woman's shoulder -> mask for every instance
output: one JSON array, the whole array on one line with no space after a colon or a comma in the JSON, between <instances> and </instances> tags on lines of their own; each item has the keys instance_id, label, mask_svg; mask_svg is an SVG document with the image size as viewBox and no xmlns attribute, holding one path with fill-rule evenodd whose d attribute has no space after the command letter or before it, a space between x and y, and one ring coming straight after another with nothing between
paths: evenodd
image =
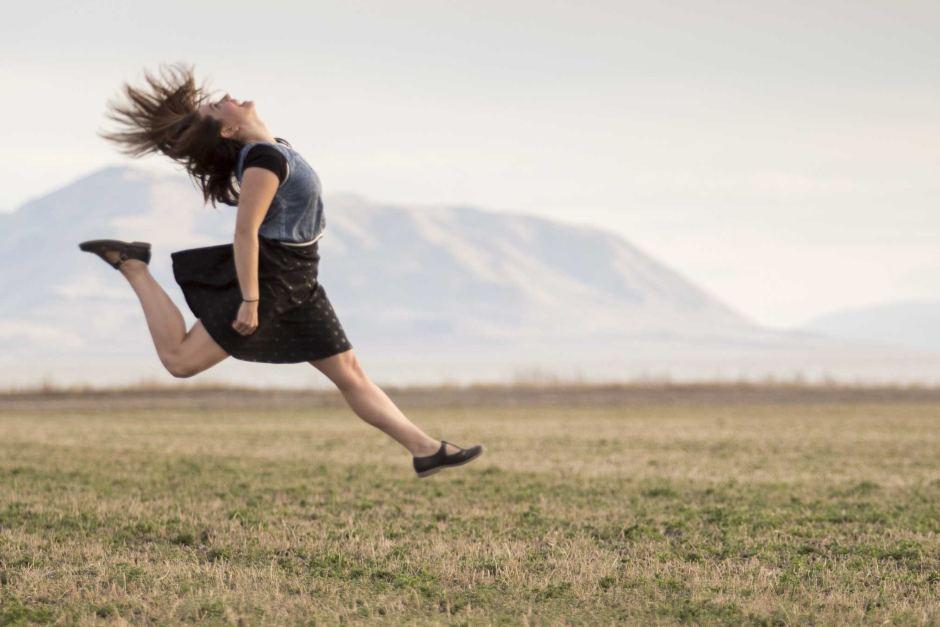
<instances>
[{"instance_id":1,"label":"woman's shoulder","mask_svg":"<svg viewBox=\"0 0 940 627\"><path fill-rule=\"evenodd\" d=\"M293 149L287 141L276 137L276 143L261 141L254 141L245 143L241 148L240 152L243 157L256 152L278 153L286 156Z\"/></svg>"},{"instance_id":2,"label":"woman's shoulder","mask_svg":"<svg viewBox=\"0 0 940 627\"><path fill-rule=\"evenodd\" d=\"M251 146L247 149L244 161L247 168L247 163L256 160L270 157L279 160L287 160L285 154L273 145L265 143L258 143Z\"/></svg>"},{"instance_id":3,"label":"woman's shoulder","mask_svg":"<svg viewBox=\"0 0 940 627\"><path fill-rule=\"evenodd\" d=\"M264 167L276 173L281 184L289 174L290 166L287 152L282 145L265 142L250 142L243 147L239 156L239 175L243 174L244 170L250 167Z\"/></svg>"}]
</instances>

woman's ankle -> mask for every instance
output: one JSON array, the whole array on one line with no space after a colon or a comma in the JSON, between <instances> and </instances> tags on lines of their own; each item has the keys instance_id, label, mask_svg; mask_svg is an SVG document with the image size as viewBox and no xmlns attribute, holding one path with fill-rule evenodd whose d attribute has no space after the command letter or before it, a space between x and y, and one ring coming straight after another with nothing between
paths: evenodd
<instances>
[{"instance_id":1,"label":"woman's ankle","mask_svg":"<svg viewBox=\"0 0 940 627\"><path fill-rule=\"evenodd\" d=\"M131 277L138 276L147 272L149 265L140 260L134 259L129 259L122 262L118 270L127 277Z\"/></svg>"},{"instance_id":2,"label":"woman's ankle","mask_svg":"<svg viewBox=\"0 0 940 627\"><path fill-rule=\"evenodd\" d=\"M423 457L435 454L441 447L441 440L429 440L409 450L414 457Z\"/></svg>"}]
</instances>

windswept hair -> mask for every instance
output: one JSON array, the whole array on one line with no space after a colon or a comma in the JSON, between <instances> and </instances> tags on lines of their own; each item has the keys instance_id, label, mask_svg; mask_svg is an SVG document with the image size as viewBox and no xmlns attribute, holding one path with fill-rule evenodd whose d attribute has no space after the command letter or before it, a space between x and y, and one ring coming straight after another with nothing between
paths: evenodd
<instances>
[{"instance_id":1,"label":"windswept hair","mask_svg":"<svg viewBox=\"0 0 940 627\"><path fill-rule=\"evenodd\" d=\"M159 151L183 165L190 177L201 188L206 204L211 200L213 207L219 202L230 205L237 205L238 199L234 170L238 154L245 143L221 136L221 123L214 118L200 114L197 109L209 100L209 93L204 86L196 86L192 68L179 63L167 66L161 65L159 77L143 70L147 86L137 88L125 83L122 88L127 98L127 103L109 101L106 117L123 125L124 130L97 133L100 137L118 144L118 150L127 156L138 157Z\"/></svg>"}]
</instances>

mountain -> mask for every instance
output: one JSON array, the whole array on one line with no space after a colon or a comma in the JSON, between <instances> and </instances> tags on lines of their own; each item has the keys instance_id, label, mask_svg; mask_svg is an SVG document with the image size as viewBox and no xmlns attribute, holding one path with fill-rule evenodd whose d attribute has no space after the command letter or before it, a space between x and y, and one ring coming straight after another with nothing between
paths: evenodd
<instances>
[{"instance_id":1,"label":"mountain","mask_svg":"<svg viewBox=\"0 0 940 627\"><path fill-rule=\"evenodd\" d=\"M813 333L763 329L621 237L601 229L565 224L529 215L490 212L468 207L404 207L371 202L351 194L326 198L326 232L320 244L320 278L363 365L376 381L396 384L485 381L559 377L598 380L667 376L677 379L783 377L925 380L940 378L940 356L829 339ZM170 251L231 241L236 209L227 205L203 206L201 194L183 173L155 173L134 167L117 166L100 169L0 217L0 374L8 387L45 379L63 383L117 384L145 378L173 380L159 363L139 303L124 279L100 259L77 248L77 242L100 237L152 242L151 271L183 313L188 328L194 321L171 272ZM329 383L307 364L270 365L228 359L197 378L259 385L324 386Z\"/></svg>"},{"instance_id":2,"label":"mountain","mask_svg":"<svg viewBox=\"0 0 940 627\"><path fill-rule=\"evenodd\" d=\"M908 348L921 351L940 352L940 301L902 301L840 310L821 315L802 325L802 329L841 339Z\"/></svg>"}]
</instances>

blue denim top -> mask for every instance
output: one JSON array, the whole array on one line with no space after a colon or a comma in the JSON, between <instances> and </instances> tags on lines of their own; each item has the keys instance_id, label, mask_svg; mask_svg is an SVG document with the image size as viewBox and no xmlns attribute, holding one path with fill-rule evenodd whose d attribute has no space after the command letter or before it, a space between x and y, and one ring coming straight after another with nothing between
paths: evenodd
<instances>
[{"instance_id":1,"label":"blue denim top","mask_svg":"<svg viewBox=\"0 0 940 627\"><path fill-rule=\"evenodd\" d=\"M259 228L259 235L272 239L290 243L311 243L323 235L326 225L321 194L321 183L315 171L289 143L281 138L275 138L278 143L260 142L247 142L239 152L234 175L241 185L243 175L243 163L250 148L256 144L263 143L274 147L285 156L288 166L287 176L279 186L266 215Z\"/></svg>"}]
</instances>

